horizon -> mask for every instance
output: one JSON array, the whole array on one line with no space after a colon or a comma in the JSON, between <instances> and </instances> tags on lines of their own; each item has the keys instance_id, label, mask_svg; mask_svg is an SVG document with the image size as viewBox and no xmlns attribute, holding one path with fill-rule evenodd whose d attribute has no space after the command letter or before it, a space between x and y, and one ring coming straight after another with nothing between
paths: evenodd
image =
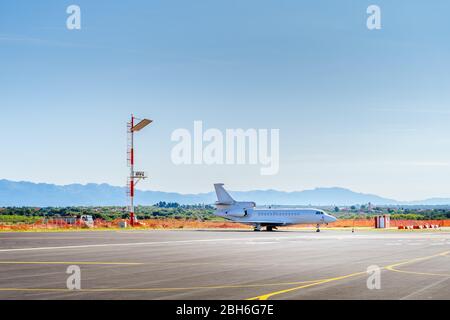
<instances>
[{"instance_id":1,"label":"horizon","mask_svg":"<svg viewBox=\"0 0 450 320\"><path fill-rule=\"evenodd\" d=\"M445 200L450 199L450 197L433 197L418 199L402 200L386 197L382 195L370 193L360 192L360 191L338 186L329 186L327 187L318 187L300 190L288 191L277 189L258 189L238 190L226 189L231 193L240 193L263 192L273 192L290 194L294 193L311 192L325 190L338 190L351 192L351 193L360 195L378 197L383 199L398 202L396 203L389 203L379 204L382 206L394 205L415 206L449 206L450 202L447 204L420 204L420 202L434 200ZM114 185L105 182L101 183L89 182L91 183L80 183L60 184L56 184L44 182L20 181L16 181L5 179L0 179L0 182L4 181L12 183L24 183L38 185L44 185L60 187L77 186L85 187L90 185L99 186L106 186L116 188L126 189L126 186ZM141 189L137 188L137 191L144 192L157 192L177 194L181 196L196 196L214 194L214 190L196 193L183 193L171 191L167 191L152 189ZM325 206L332 206L334 204L324 205ZM357 204L364 204L362 203L354 203Z\"/></svg>"}]
</instances>

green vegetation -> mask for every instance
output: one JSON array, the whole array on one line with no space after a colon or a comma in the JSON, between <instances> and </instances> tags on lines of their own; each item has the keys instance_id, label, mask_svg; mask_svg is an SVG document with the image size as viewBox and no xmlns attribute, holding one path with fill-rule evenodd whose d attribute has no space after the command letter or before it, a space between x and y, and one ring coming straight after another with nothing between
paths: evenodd
<instances>
[{"instance_id":1,"label":"green vegetation","mask_svg":"<svg viewBox=\"0 0 450 320\"><path fill-rule=\"evenodd\" d=\"M126 207L77 207L57 208L47 207L49 208L10 207L5 208L0 208L0 222L9 223L33 223L44 218L49 219L63 217L78 217L82 215L91 215L95 219L102 219L108 221L120 218L128 218L129 214ZM181 219L218 220L223 220L213 215L214 209L212 206L198 205L180 205L177 203L171 203L161 202L153 206L136 206L135 213L138 219L166 218Z\"/></svg>"},{"instance_id":2,"label":"green vegetation","mask_svg":"<svg viewBox=\"0 0 450 320\"><path fill-rule=\"evenodd\" d=\"M9 224L16 223L20 223L31 224L36 222L43 219L42 218L42 217L31 216L11 215L0 215L0 223L5 223Z\"/></svg>"},{"instance_id":3,"label":"green vegetation","mask_svg":"<svg viewBox=\"0 0 450 320\"><path fill-rule=\"evenodd\" d=\"M341 219L364 219L373 217L379 215L389 214L392 220L441 220L450 219L450 208L446 209L438 208L402 208L376 207L370 210L365 205L358 208L354 205L349 208L333 208L334 215Z\"/></svg>"},{"instance_id":4,"label":"green vegetation","mask_svg":"<svg viewBox=\"0 0 450 320\"><path fill-rule=\"evenodd\" d=\"M7 208L0 208L0 223L33 223L44 218L73 217L79 217L82 215L91 215L95 219L102 219L106 221L111 221L120 218L128 218L129 214L126 207L81 207L51 208L9 207ZM350 206L352 207L329 207L324 209L341 219L364 219L383 214L390 214L392 220L437 220L450 219L450 207L446 208L431 208L393 207ZM160 202L152 206L138 206L135 210L138 219L159 219L163 218L182 219L190 219L210 221L223 221L222 218L214 216L214 207L207 205L182 205L175 203Z\"/></svg>"}]
</instances>

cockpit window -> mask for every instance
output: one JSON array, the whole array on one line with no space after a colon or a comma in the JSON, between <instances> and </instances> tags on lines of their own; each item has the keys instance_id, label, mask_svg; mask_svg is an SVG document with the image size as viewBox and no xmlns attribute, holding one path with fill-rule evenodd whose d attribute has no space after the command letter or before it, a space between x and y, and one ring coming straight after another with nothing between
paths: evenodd
<instances>
[{"instance_id":1,"label":"cockpit window","mask_svg":"<svg viewBox=\"0 0 450 320\"><path fill-rule=\"evenodd\" d=\"M317 211L316 212L317 216L319 214L323 214L323 212Z\"/></svg>"}]
</instances>

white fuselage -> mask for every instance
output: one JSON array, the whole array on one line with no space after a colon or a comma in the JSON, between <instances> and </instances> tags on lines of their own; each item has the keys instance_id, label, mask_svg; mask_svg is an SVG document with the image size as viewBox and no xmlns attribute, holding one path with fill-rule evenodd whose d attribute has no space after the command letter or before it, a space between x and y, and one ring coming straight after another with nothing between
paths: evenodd
<instances>
[{"instance_id":1,"label":"white fuselage","mask_svg":"<svg viewBox=\"0 0 450 320\"><path fill-rule=\"evenodd\" d=\"M259 208L236 208L231 207L227 208L220 208L214 213L218 216L237 222L254 225L258 224L262 226L280 226L296 224L327 224L336 221L336 218L319 209L309 208L301 209L287 208L283 209Z\"/></svg>"}]
</instances>

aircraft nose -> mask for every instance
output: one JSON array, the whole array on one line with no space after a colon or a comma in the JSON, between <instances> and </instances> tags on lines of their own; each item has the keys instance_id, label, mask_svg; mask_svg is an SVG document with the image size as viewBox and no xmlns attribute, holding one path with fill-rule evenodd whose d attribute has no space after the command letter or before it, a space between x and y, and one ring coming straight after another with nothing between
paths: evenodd
<instances>
[{"instance_id":1,"label":"aircraft nose","mask_svg":"<svg viewBox=\"0 0 450 320\"><path fill-rule=\"evenodd\" d=\"M326 222L328 223L332 223L336 221L337 221L337 217L336 219L335 217L331 215L327 215L326 218Z\"/></svg>"}]
</instances>

